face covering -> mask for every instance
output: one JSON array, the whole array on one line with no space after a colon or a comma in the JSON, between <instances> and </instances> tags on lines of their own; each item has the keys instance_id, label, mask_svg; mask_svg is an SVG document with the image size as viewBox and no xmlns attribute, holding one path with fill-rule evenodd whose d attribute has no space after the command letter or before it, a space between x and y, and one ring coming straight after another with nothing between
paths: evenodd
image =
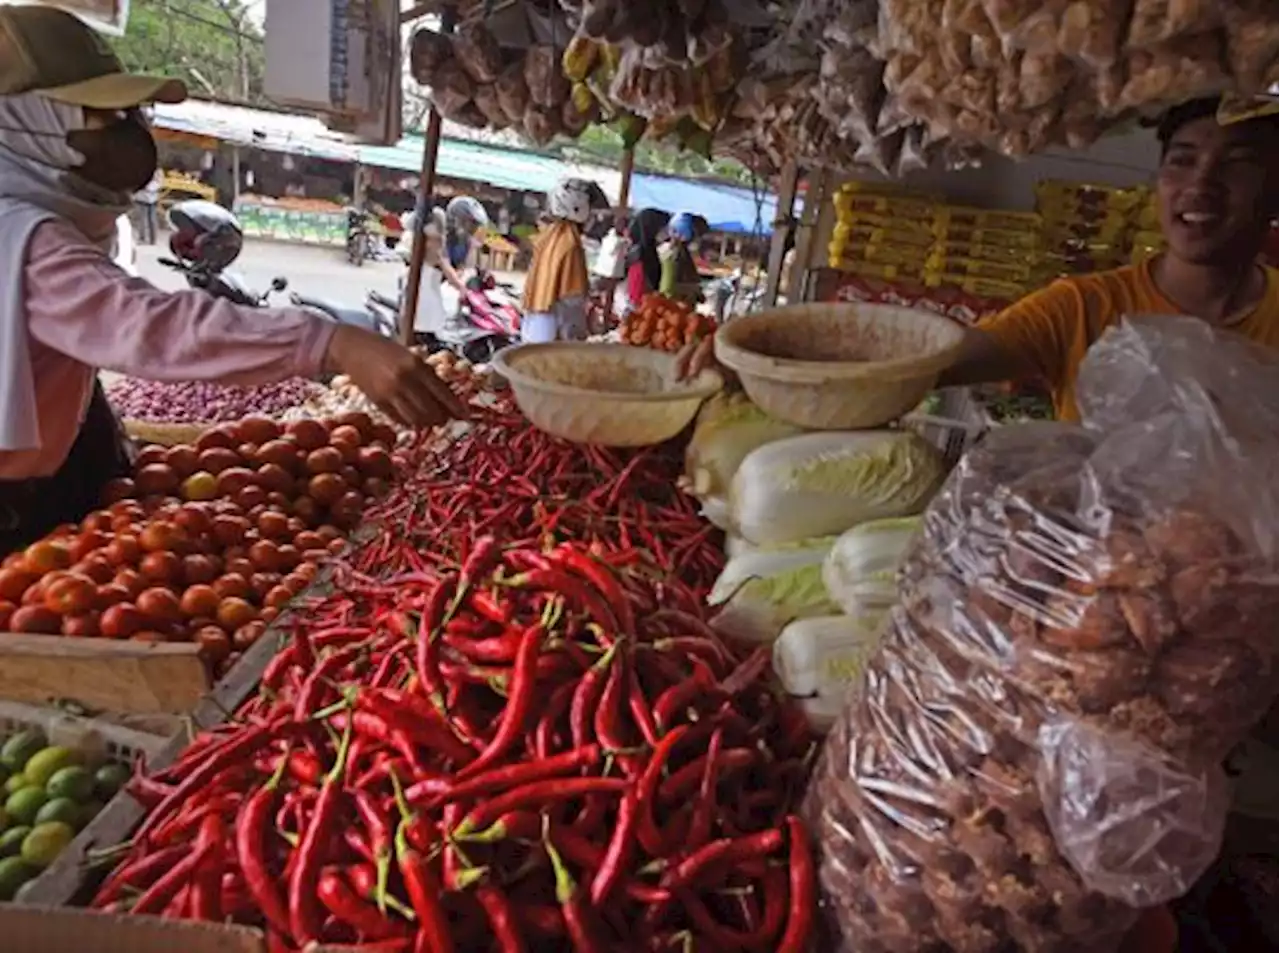
<instances>
[{"instance_id":1,"label":"face covering","mask_svg":"<svg viewBox=\"0 0 1280 953\"><path fill-rule=\"evenodd\" d=\"M67 139L70 146L85 157L83 164L76 170L80 176L105 189L121 192L136 192L148 184L158 168L158 157L156 143L140 117L132 113L101 129L82 129L69 133Z\"/></svg>"}]
</instances>

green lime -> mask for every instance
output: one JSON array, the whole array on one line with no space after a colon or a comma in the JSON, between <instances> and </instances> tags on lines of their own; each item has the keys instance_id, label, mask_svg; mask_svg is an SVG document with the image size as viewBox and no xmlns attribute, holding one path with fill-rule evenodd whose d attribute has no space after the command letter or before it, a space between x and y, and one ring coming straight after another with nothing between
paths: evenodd
<instances>
[{"instance_id":1,"label":"green lime","mask_svg":"<svg viewBox=\"0 0 1280 953\"><path fill-rule=\"evenodd\" d=\"M10 794L25 787L32 786L25 775L19 772L13 775L5 782L4 789L5 794Z\"/></svg>"},{"instance_id":2,"label":"green lime","mask_svg":"<svg viewBox=\"0 0 1280 953\"><path fill-rule=\"evenodd\" d=\"M81 753L69 748L58 746L51 746L43 749L32 755L23 768L23 772L33 785L44 787L57 772L66 767L80 764L83 759Z\"/></svg>"},{"instance_id":3,"label":"green lime","mask_svg":"<svg viewBox=\"0 0 1280 953\"><path fill-rule=\"evenodd\" d=\"M34 821L36 825L52 822L61 822L75 828L81 816L81 808L77 802L67 797L58 797L49 800L39 809L35 816Z\"/></svg>"},{"instance_id":4,"label":"green lime","mask_svg":"<svg viewBox=\"0 0 1280 953\"><path fill-rule=\"evenodd\" d=\"M130 769L125 765L117 763L111 763L101 766L94 775L96 795L103 800L110 800L125 784L129 779L131 775Z\"/></svg>"},{"instance_id":5,"label":"green lime","mask_svg":"<svg viewBox=\"0 0 1280 953\"><path fill-rule=\"evenodd\" d=\"M0 901L6 902L13 899L20 888L28 881L34 877L37 871L24 862L21 857L7 857L0 861Z\"/></svg>"},{"instance_id":6,"label":"green lime","mask_svg":"<svg viewBox=\"0 0 1280 953\"><path fill-rule=\"evenodd\" d=\"M62 768L54 773L45 786L46 792L53 798L67 798L79 802L85 801L93 795L95 786L94 775L87 769L81 766L75 765Z\"/></svg>"},{"instance_id":7,"label":"green lime","mask_svg":"<svg viewBox=\"0 0 1280 953\"><path fill-rule=\"evenodd\" d=\"M34 827L23 842L21 850L22 859L32 866L41 869L47 867L74 838L75 833L71 825L58 821L41 824Z\"/></svg>"},{"instance_id":8,"label":"green lime","mask_svg":"<svg viewBox=\"0 0 1280 953\"><path fill-rule=\"evenodd\" d=\"M30 757L45 747L46 739L40 731L32 729L20 732L10 737L0 749L0 762L7 768L15 772L21 771Z\"/></svg>"},{"instance_id":9,"label":"green lime","mask_svg":"<svg viewBox=\"0 0 1280 953\"><path fill-rule=\"evenodd\" d=\"M82 829L90 823L106 806L104 802L96 799L92 799L78 805L78 815L76 823L74 825L78 830Z\"/></svg>"},{"instance_id":10,"label":"green lime","mask_svg":"<svg viewBox=\"0 0 1280 953\"><path fill-rule=\"evenodd\" d=\"M23 824L32 824L37 814L47 801L48 797L42 788L32 786L23 788L10 794L4 805L5 810L14 821Z\"/></svg>"},{"instance_id":11,"label":"green lime","mask_svg":"<svg viewBox=\"0 0 1280 953\"><path fill-rule=\"evenodd\" d=\"M0 835L0 858L16 855L20 852L22 842L31 831L31 827L26 825L13 826Z\"/></svg>"}]
</instances>

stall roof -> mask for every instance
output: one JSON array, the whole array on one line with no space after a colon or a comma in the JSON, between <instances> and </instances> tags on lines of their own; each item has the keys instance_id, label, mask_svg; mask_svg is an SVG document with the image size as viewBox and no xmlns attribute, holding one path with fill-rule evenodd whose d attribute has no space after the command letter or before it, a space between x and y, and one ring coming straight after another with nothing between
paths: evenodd
<instances>
[{"instance_id":1,"label":"stall roof","mask_svg":"<svg viewBox=\"0 0 1280 953\"><path fill-rule=\"evenodd\" d=\"M205 136L247 147L414 173L420 172L424 142L421 136L408 136L393 146L365 146L327 128L320 119L191 99L178 105L156 104L153 122L159 128ZM576 163L497 145L446 137L441 141L437 167L439 176L475 182L485 182L500 188L533 192L546 192L564 177L580 177L596 182L611 202L618 200L622 178L616 169ZM715 231L771 234L776 205L773 196L765 194L761 205L750 190L724 184L637 173L633 177L630 205L635 208L652 207L674 213L684 209L704 216Z\"/></svg>"},{"instance_id":2,"label":"stall roof","mask_svg":"<svg viewBox=\"0 0 1280 953\"><path fill-rule=\"evenodd\" d=\"M670 212L688 211L704 216L712 230L720 232L771 235L776 214L776 198L766 191L757 195L750 190L723 184L687 180L657 175L636 173L633 178L630 205L635 208L655 208Z\"/></svg>"}]
</instances>

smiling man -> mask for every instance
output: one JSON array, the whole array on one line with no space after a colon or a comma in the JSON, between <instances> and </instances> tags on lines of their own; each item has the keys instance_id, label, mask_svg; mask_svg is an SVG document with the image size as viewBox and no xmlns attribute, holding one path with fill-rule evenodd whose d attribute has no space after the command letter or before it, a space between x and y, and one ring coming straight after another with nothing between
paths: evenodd
<instances>
[{"instance_id":1,"label":"smiling man","mask_svg":"<svg viewBox=\"0 0 1280 953\"><path fill-rule=\"evenodd\" d=\"M1275 113L1224 124L1218 121L1218 99L1204 99L1178 106L1165 115L1157 131L1162 150L1157 185L1162 230L1168 245L1166 252L1130 267L1057 280L968 331L961 358L939 383L949 386L1038 377L1050 387L1058 419L1079 420L1075 400L1075 378L1086 351L1108 327L1130 314L1186 314L1238 332L1271 349L1277 348L1277 273L1256 261L1277 206L1277 125Z\"/></svg>"}]
</instances>

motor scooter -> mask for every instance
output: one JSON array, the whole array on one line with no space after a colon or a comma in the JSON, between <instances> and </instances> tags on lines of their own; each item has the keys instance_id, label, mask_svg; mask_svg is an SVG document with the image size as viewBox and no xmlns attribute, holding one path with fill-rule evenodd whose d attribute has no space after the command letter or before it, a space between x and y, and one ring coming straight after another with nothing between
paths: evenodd
<instances>
[{"instance_id":1,"label":"motor scooter","mask_svg":"<svg viewBox=\"0 0 1280 953\"><path fill-rule=\"evenodd\" d=\"M448 350L474 364L489 363L499 350L518 342L522 315L515 301L514 286L496 281L491 273L480 270L465 282L465 293L452 292L457 298L457 304L443 328L438 331L415 334L415 339L429 351ZM402 306L404 280L402 276L399 300L394 300L375 291L369 293L365 304L382 312L398 315Z\"/></svg>"}]
</instances>

